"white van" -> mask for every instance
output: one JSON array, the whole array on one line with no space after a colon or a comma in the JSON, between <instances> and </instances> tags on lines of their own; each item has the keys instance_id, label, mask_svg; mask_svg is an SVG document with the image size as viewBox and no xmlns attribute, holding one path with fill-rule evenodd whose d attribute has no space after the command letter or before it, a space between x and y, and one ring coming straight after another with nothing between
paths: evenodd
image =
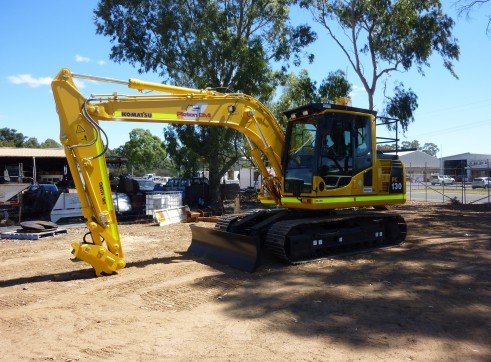
<instances>
[{"instance_id":1,"label":"white van","mask_svg":"<svg viewBox=\"0 0 491 362\"><path fill-rule=\"evenodd\" d=\"M430 181L432 186L433 185L440 185L453 184L455 181L455 179L447 175L432 175Z\"/></svg>"},{"instance_id":2,"label":"white van","mask_svg":"<svg viewBox=\"0 0 491 362\"><path fill-rule=\"evenodd\" d=\"M142 178L144 179L153 180L154 176L155 177L157 176L153 173L148 173L150 174L145 174Z\"/></svg>"}]
</instances>

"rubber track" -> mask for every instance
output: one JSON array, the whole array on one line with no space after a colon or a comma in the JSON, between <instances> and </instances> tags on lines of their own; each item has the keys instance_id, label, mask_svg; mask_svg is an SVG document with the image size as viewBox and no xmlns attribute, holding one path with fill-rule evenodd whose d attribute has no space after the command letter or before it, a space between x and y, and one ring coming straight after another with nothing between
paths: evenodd
<instances>
[{"instance_id":1,"label":"rubber track","mask_svg":"<svg viewBox=\"0 0 491 362\"><path fill-rule=\"evenodd\" d=\"M245 213L225 215L221 216L215 225L215 228L220 230L223 231L229 231L229 227L231 223L241 219L254 212L245 212Z\"/></svg>"},{"instance_id":2,"label":"rubber track","mask_svg":"<svg viewBox=\"0 0 491 362\"><path fill-rule=\"evenodd\" d=\"M215 228L220 230L223 231L228 231L228 226L229 228L230 223L242 215L238 214L231 214L229 215L225 215L220 217L215 226Z\"/></svg>"},{"instance_id":3,"label":"rubber track","mask_svg":"<svg viewBox=\"0 0 491 362\"><path fill-rule=\"evenodd\" d=\"M345 252L329 254L329 256L336 255L343 255L369 251L383 247L398 245L406 238L406 225L404 219L398 215L394 214L378 214L370 213L368 214L362 214L339 216L331 218L319 218L301 219L281 221L274 224L269 230L265 242L265 247L273 254L280 259L288 263L294 264L302 262L306 260L292 260L286 255L285 242L291 230L299 225L306 224L312 225L318 223L332 223L343 222L360 218L368 218L372 219L383 218L396 218L401 232L399 239L392 243L386 242L382 244L373 242L369 248L364 241L362 248L360 244L351 244L349 253ZM330 251L334 251L340 247L336 245L324 251L326 255ZM319 259L321 256L317 254L311 259ZM356 249L355 245L360 246Z\"/></svg>"}]
</instances>

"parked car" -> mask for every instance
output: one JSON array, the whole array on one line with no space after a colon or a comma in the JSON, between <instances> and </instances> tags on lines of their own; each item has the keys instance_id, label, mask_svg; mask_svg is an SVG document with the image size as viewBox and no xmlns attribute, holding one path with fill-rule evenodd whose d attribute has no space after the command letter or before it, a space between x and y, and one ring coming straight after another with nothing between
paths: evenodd
<instances>
[{"instance_id":1,"label":"parked car","mask_svg":"<svg viewBox=\"0 0 491 362\"><path fill-rule=\"evenodd\" d=\"M154 191L155 186L156 184L152 180L144 179L136 179L137 182L139 187L139 190L143 192L147 192Z\"/></svg>"},{"instance_id":2,"label":"parked car","mask_svg":"<svg viewBox=\"0 0 491 362\"><path fill-rule=\"evenodd\" d=\"M432 175L430 179L431 185L440 185L453 184L455 181L455 179L447 175Z\"/></svg>"},{"instance_id":3,"label":"parked car","mask_svg":"<svg viewBox=\"0 0 491 362\"><path fill-rule=\"evenodd\" d=\"M491 177L476 177L478 178L474 178L472 182L472 189L481 188L486 188L490 187L491 183Z\"/></svg>"},{"instance_id":4,"label":"parked car","mask_svg":"<svg viewBox=\"0 0 491 362\"><path fill-rule=\"evenodd\" d=\"M208 204L209 179L202 177L196 177L188 178L176 177L171 179L164 185L157 184L153 191L178 191L182 193L182 203L191 206L203 206Z\"/></svg>"},{"instance_id":5,"label":"parked car","mask_svg":"<svg viewBox=\"0 0 491 362\"><path fill-rule=\"evenodd\" d=\"M163 176L159 176L153 173L149 173L151 174L145 174L144 176L140 178L135 178L137 179L141 179L153 181L155 183L162 184L166 184L171 177Z\"/></svg>"},{"instance_id":6,"label":"parked car","mask_svg":"<svg viewBox=\"0 0 491 362\"><path fill-rule=\"evenodd\" d=\"M186 188L192 185L208 185L208 179L203 177L198 177L186 178L176 177L168 180L166 184L162 186L164 191L185 191Z\"/></svg>"}]
</instances>

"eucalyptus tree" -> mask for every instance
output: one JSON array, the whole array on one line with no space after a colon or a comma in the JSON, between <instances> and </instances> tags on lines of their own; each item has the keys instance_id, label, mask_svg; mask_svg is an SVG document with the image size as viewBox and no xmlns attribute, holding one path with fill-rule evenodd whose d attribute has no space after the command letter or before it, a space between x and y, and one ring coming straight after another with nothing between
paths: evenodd
<instances>
[{"instance_id":1,"label":"eucalyptus tree","mask_svg":"<svg viewBox=\"0 0 491 362\"><path fill-rule=\"evenodd\" d=\"M488 14L491 12L490 7L486 7L485 5L491 5L491 0L459 0L455 2L459 16L463 16L470 17L470 14L475 11L480 11L484 6L487 10L484 11L488 12L487 13L488 21L486 28L486 33L491 36L491 15Z\"/></svg>"},{"instance_id":2,"label":"eucalyptus tree","mask_svg":"<svg viewBox=\"0 0 491 362\"><path fill-rule=\"evenodd\" d=\"M405 150L412 149L420 151L432 156L436 157L439 151L439 149L437 145L433 143L425 143L422 147L417 139L412 141L403 141L399 148ZM384 152L396 150L396 143L391 143L389 144L377 145L377 149Z\"/></svg>"},{"instance_id":3,"label":"eucalyptus tree","mask_svg":"<svg viewBox=\"0 0 491 362\"><path fill-rule=\"evenodd\" d=\"M303 58L313 60L312 54L305 54L301 49L315 40L316 36L307 25L291 26L289 9L294 0L196 0L192 1L172 0L165 1L155 0L100 0L95 11L95 22L98 33L109 37L112 43L110 58L117 62L127 62L138 68L138 72L157 72L164 82L195 88L217 87L223 91L238 91L250 94L264 101L271 99L278 77L278 71L273 71L272 64L280 64L276 69L285 72L288 64L299 64ZM167 148L169 155L175 158L176 164L184 163L183 155L191 162L198 158L208 161L210 175L210 196L213 201L218 201L219 194L218 190L220 179L241 156L235 132L222 128L204 128L196 126L181 126L171 125L165 128L165 136L172 148Z\"/></svg>"},{"instance_id":4,"label":"eucalyptus tree","mask_svg":"<svg viewBox=\"0 0 491 362\"><path fill-rule=\"evenodd\" d=\"M63 148L60 144L54 140L49 138L40 144L36 137L29 137L25 136L21 133L14 129L6 128L2 128L0 131L0 147L6 147L29 148Z\"/></svg>"},{"instance_id":5,"label":"eucalyptus tree","mask_svg":"<svg viewBox=\"0 0 491 362\"><path fill-rule=\"evenodd\" d=\"M120 155L128 158L129 163L137 173L143 173L154 170L162 166L163 162L166 157L165 144L159 137L152 135L150 131L140 128L136 128L131 131L129 135L129 140L120 148Z\"/></svg>"},{"instance_id":6,"label":"eucalyptus tree","mask_svg":"<svg viewBox=\"0 0 491 362\"><path fill-rule=\"evenodd\" d=\"M277 119L282 125L285 130L286 127L286 119L284 119L282 112L302 105L308 103L318 101L318 95L316 82L311 79L306 69L302 69L298 74L298 75L292 72L284 76L281 83L281 93L276 101L269 103L268 105Z\"/></svg>"},{"instance_id":7,"label":"eucalyptus tree","mask_svg":"<svg viewBox=\"0 0 491 362\"><path fill-rule=\"evenodd\" d=\"M428 155L436 157L438 153L440 150L438 146L436 144L432 143L425 143L421 148L420 150Z\"/></svg>"},{"instance_id":8,"label":"eucalyptus tree","mask_svg":"<svg viewBox=\"0 0 491 362\"><path fill-rule=\"evenodd\" d=\"M420 74L424 75L424 69L430 66L430 59L435 53L441 56L444 66L455 77L453 61L459 59L459 48L452 32L454 20L443 12L440 0L301 0L300 5L310 10L314 21L327 31L328 35L340 49L362 83L367 93L369 108L374 109L374 98L379 82L383 82L385 87L390 74L396 72L406 72L415 67ZM387 97L388 102L386 113L391 116L403 117L401 121L404 129L414 120L413 113L417 106L415 94L412 90L405 90L402 84L399 83L395 98ZM391 102L399 103L398 107L390 107ZM391 113L397 110L399 114ZM404 106L404 110L399 109Z\"/></svg>"},{"instance_id":9,"label":"eucalyptus tree","mask_svg":"<svg viewBox=\"0 0 491 362\"><path fill-rule=\"evenodd\" d=\"M27 137L22 134L23 133L16 131L18 130L7 128L1 128L0 131L0 147L23 147L23 146L26 141Z\"/></svg>"},{"instance_id":10,"label":"eucalyptus tree","mask_svg":"<svg viewBox=\"0 0 491 362\"><path fill-rule=\"evenodd\" d=\"M269 104L275 116L282 124L286 129L285 118L284 120L281 112L313 102L332 102L341 97L348 97L353 88L346 78L345 73L341 70L333 71L328 73L327 77L322 80L321 85L317 88L317 82L311 79L306 69L302 69L298 74L290 73L283 78L281 85L281 93L278 100Z\"/></svg>"},{"instance_id":11,"label":"eucalyptus tree","mask_svg":"<svg viewBox=\"0 0 491 362\"><path fill-rule=\"evenodd\" d=\"M324 100L334 101L338 98L349 97L352 90L352 86L349 82L346 77L346 73L341 70L336 70L338 71L329 72L328 76L322 81L319 87L319 96Z\"/></svg>"},{"instance_id":12,"label":"eucalyptus tree","mask_svg":"<svg viewBox=\"0 0 491 362\"><path fill-rule=\"evenodd\" d=\"M54 139L49 138L47 139L38 146L41 148L58 148L62 149L63 147L60 143L54 140Z\"/></svg>"}]
</instances>

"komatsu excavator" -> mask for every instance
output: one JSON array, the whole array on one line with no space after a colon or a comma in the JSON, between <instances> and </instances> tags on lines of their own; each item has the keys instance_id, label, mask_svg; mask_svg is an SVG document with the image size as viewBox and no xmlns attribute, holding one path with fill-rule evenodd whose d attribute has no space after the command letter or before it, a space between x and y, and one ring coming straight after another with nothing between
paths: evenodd
<instances>
[{"instance_id":1,"label":"komatsu excavator","mask_svg":"<svg viewBox=\"0 0 491 362\"><path fill-rule=\"evenodd\" d=\"M403 163L395 156L376 153L376 113L367 110L351 107L347 102L310 104L284 112L288 119L286 133L270 111L255 98L241 93L222 93L212 89L201 90L148 82L132 79L124 81L75 74L66 68L61 70L51 83L60 122L60 138L81 204L88 231L81 242L72 243L74 257L91 264L97 276L112 274L126 265L110 188L105 156L108 144L106 135L100 125L102 121L170 123L229 127L241 133L249 143L252 156L264 178L264 182L259 200L268 207L249 213L223 216L213 229L191 225L192 235L189 253L221 262L246 271L254 271L259 265L262 251L266 250L290 264L340 253L399 244L406 237L406 224L401 216L387 212L386 206L405 203L406 198L405 171ZM121 84L140 91L137 95L112 94L98 94L85 98L77 88L74 77Z\"/></svg>"}]
</instances>

